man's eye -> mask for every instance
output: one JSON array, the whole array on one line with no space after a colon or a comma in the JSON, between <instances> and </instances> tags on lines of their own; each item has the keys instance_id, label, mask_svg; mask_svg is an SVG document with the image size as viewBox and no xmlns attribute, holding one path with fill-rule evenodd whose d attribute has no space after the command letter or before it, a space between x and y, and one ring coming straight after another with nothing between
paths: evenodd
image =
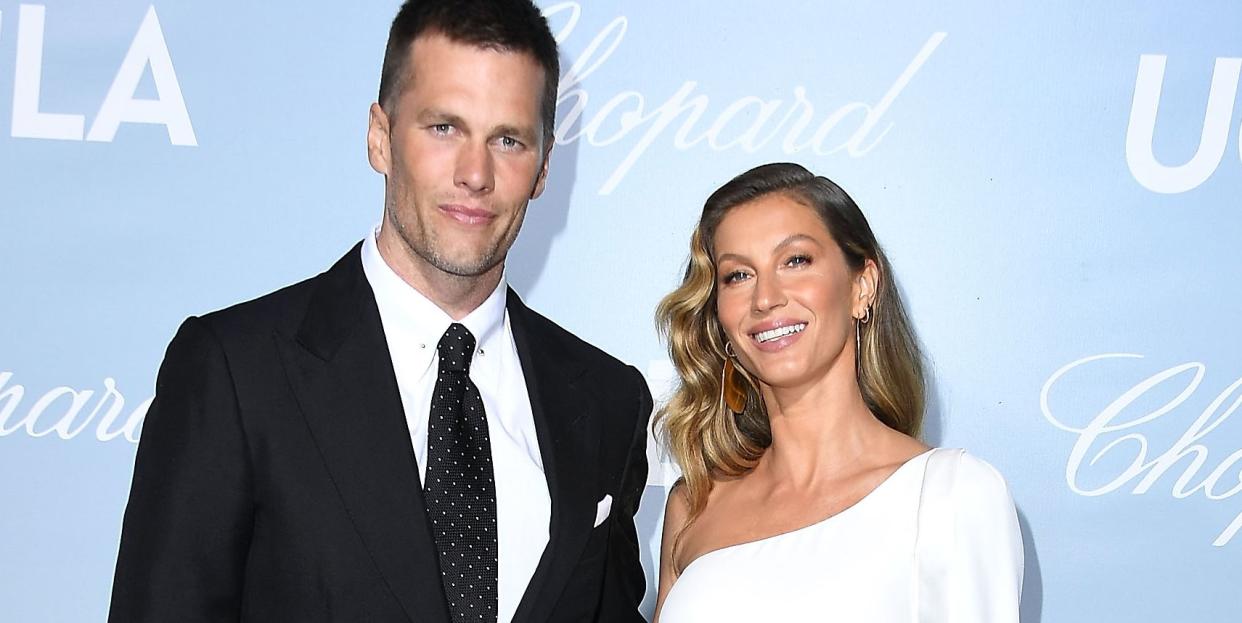
<instances>
[{"instance_id":1,"label":"man's eye","mask_svg":"<svg viewBox=\"0 0 1242 623\"><path fill-rule=\"evenodd\" d=\"M445 123L431 125L431 129L435 132L441 134L446 134L452 130L452 125Z\"/></svg>"},{"instance_id":2,"label":"man's eye","mask_svg":"<svg viewBox=\"0 0 1242 623\"><path fill-rule=\"evenodd\" d=\"M521 147L522 143L516 139L512 137L508 136L504 136L500 138L500 143L503 148L508 149L516 149Z\"/></svg>"}]
</instances>

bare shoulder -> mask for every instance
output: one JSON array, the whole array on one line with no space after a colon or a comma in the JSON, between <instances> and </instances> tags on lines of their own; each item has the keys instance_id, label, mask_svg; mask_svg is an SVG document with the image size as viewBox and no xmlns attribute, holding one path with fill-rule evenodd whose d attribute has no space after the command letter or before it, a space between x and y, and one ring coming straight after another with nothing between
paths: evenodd
<instances>
[{"instance_id":1,"label":"bare shoulder","mask_svg":"<svg viewBox=\"0 0 1242 623\"><path fill-rule=\"evenodd\" d=\"M667 498L664 519L664 530L666 534L671 529L675 531L681 530L685 525L690 513L690 504L687 486L686 487L684 480L680 479L670 488Z\"/></svg>"},{"instance_id":2,"label":"bare shoulder","mask_svg":"<svg viewBox=\"0 0 1242 623\"><path fill-rule=\"evenodd\" d=\"M932 448L918 439L897 431L889 429L888 434L882 445L882 450L876 453L869 470L885 477L914 459L928 452Z\"/></svg>"},{"instance_id":3,"label":"bare shoulder","mask_svg":"<svg viewBox=\"0 0 1242 623\"><path fill-rule=\"evenodd\" d=\"M681 567L676 562L676 544L688 521L690 508L687 488L682 480L678 480L670 490L666 503L661 540L657 604L657 614L660 605L673 583L679 575Z\"/></svg>"},{"instance_id":4,"label":"bare shoulder","mask_svg":"<svg viewBox=\"0 0 1242 623\"><path fill-rule=\"evenodd\" d=\"M748 527L752 527L753 514L762 512L754 500L757 490L746 475L714 478L698 513L691 518L692 500L689 487L682 485L670 493L670 510L666 511L666 522L673 521L676 526L676 537L675 568L683 569L704 553L739 542L752 540L753 536L747 532Z\"/></svg>"},{"instance_id":5,"label":"bare shoulder","mask_svg":"<svg viewBox=\"0 0 1242 623\"><path fill-rule=\"evenodd\" d=\"M897 431L891 431L891 441L892 447L897 455L903 457L903 461L916 457L927 452L933 448L919 439Z\"/></svg>"}]
</instances>

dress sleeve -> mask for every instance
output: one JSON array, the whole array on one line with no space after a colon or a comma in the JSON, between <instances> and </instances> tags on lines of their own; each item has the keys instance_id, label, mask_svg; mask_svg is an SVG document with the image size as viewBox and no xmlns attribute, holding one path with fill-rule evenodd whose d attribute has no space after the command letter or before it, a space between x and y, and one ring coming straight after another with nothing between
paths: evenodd
<instances>
[{"instance_id":1,"label":"dress sleeve","mask_svg":"<svg viewBox=\"0 0 1242 623\"><path fill-rule=\"evenodd\" d=\"M1021 534L1014 504L1005 480L997 470L987 463L963 452L956 470L951 497L953 505L954 547L950 553L947 604L952 613L946 620L958 623L1018 623L1024 560Z\"/></svg>"}]
</instances>

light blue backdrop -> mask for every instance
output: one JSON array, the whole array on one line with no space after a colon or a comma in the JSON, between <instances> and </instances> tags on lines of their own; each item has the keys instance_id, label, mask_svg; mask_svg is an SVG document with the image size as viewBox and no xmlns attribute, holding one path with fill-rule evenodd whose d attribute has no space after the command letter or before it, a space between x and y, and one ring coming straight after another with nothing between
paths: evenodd
<instances>
[{"instance_id":1,"label":"light blue backdrop","mask_svg":"<svg viewBox=\"0 0 1242 623\"><path fill-rule=\"evenodd\" d=\"M1027 547L1024 621L1235 621L1242 606L1240 594L1242 435L1233 412L1242 396L1239 344L1242 153L1238 140L1242 7L1234 3L964 3L702 2L543 3L564 50L559 136L548 191L533 207L509 264L509 279L534 307L646 372L658 396L668 388L669 368L652 326L652 309L680 275L690 230L705 196L730 176L764 161L795 160L841 183L862 206L891 257L934 368L929 442L968 448L1006 474L1018 505ZM0 2L0 577L0 619L7 621L103 621L140 419L165 345L182 318L248 299L322 270L378 221L383 186L365 161L364 132L394 1L358 3ZM650 561L656 549L667 471L657 460L639 518Z\"/></svg>"}]
</instances>

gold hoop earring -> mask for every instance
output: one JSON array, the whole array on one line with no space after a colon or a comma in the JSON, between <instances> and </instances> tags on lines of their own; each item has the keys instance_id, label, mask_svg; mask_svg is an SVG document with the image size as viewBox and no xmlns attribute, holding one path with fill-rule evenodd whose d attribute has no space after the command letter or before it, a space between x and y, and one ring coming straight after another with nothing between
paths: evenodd
<instances>
[{"instance_id":1,"label":"gold hoop earring","mask_svg":"<svg viewBox=\"0 0 1242 623\"><path fill-rule=\"evenodd\" d=\"M740 385L736 368L734 362L736 355L732 350L730 342L726 341L724 350L726 355L722 369L721 386L721 403L734 413L740 413L744 411L746 403L746 392Z\"/></svg>"},{"instance_id":2,"label":"gold hoop earring","mask_svg":"<svg viewBox=\"0 0 1242 623\"><path fill-rule=\"evenodd\" d=\"M869 303L865 310L865 315L860 318L855 318L856 355L856 371L861 371L862 367L862 362L863 352L861 348L861 326L870 322L872 318L872 307Z\"/></svg>"}]
</instances>

